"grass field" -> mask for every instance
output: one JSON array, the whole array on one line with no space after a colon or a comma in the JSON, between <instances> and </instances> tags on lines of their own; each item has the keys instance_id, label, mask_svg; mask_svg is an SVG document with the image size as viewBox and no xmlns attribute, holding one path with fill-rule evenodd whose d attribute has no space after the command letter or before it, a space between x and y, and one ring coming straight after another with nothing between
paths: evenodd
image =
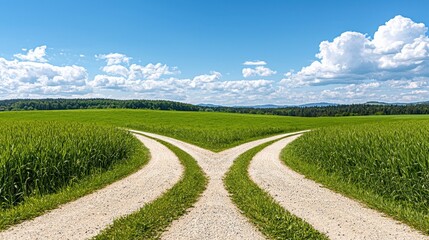
<instances>
[{"instance_id":1,"label":"grass field","mask_svg":"<svg viewBox=\"0 0 429 240\"><path fill-rule=\"evenodd\" d=\"M148 158L147 151L140 142L127 132L119 129L107 126L100 126L93 124L59 122L55 121L31 121L1 121L0 132L0 230L8 226L39 215L45 211L56 207L61 204L75 199L102 187L131 173L147 162Z\"/></svg>"},{"instance_id":2,"label":"grass field","mask_svg":"<svg viewBox=\"0 0 429 240\"><path fill-rule=\"evenodd\" d=\"M410 120L417 121L429 118L423 115L417 116L375 116L353 117L330 117L310 118L261 115L195 112L162 111L140 110L69 110L65 111L36 111L14 112L0 112L0 124L4 121L29 120L51 120L73 122L86 122L132 128L138 130L142 130L169 136L195 144L204 148L216 151L220 151L251 140L281 133L307 129L311 129L326 126L384 121L382 122L388 122L400 120Z\"/></svg>"},{"instance_id":3,"label":"grass field","mask_svg":"<svg viewBox=\"0 0 429 240\"><path fill-rule=\"evenodd\" d=\"M331 187L368 203L372 206L408 223L429 234L429 120L423 121L407 121L372 123L350 126L326 127L306 134L284 149L283 158L289 166Z\"/></svg>"},{"instance_id":4,"label":"grass field","mask_svg":"<svg viewBox=\"0 0 429 240\"><path fill-rule=\"evenodd\" d=\"M85 124L57 122L16 121L12 123L0 125L0 204L0 208L7 208L17 204L27 197L35 195L42 195L56 192L61 188L95 172L108 170L112 165L130 157L136 147L136 142L132 135L122 130L114 128Z\"/></svg>"},{"instance_id":5,"label":"grass field","mask_svg":"<svg viewBox=\"0 0 429 240\"><path fill-rule=\"evenodd\" d=\"M128 141L130 136L113 128L120 127L152 132L176 138L210 150L219 151L252 140L276 134L307 129L317 129L323 127L327 129L343 129L330 135L331 139L319 139L312 148L315 154L320 146L335 144L335 137L341 139L336 142L344 144L338 149L339 157L354 154L359 150L359 145L351 149L346 147L353 142L348 142L338 136L350 137L355 135L347 135L347 129L354 129L359 133L361 124L368 135L359 135L359 139L367 139L371 130L377 130L377 126L383 125L376 134L380 134L391 126L401 129L403 125L414 126L425 126L429 120L429 116L382 116L319 118L309 118L220 113L136 110L69 110L67 111L46 111L0 112L0 138L21 142L28 138L30 142L20 149L15 147L8 154L4 154L3 159L16 155L19 159L27 153L31 153L39 160L49 156L55 161L62 162L68 155L79 154L89 161L93 155L114 149L118 142ZM139 160L134 157L126 164L113 164L113 169L101 174L96 174L93 178L84 176L93 172L90 167L60 167L68 172L60 173L63 182L74 183L71 187L55 183L55 189L59 189L57 193L39 196L44 191L51 193L57 190L22 190L17 192L27 192L15 199L9 194L1 193L3 207L13 205L28 195L37 195L26 200L27 204L19 204L12 208L0 211L0 229L23 220L37 216L47 210L91 192L136 170L147 161L147 154L139 147ZM383 195L376 195L360 186L350 185L356 179L336 173L320 179L311 175L316 171L322 174L321 167L315 168L315 164L304 161L306 168L297 169L322 182L327 179L333 179L337 185L343 184L346 194L361 199L372 197L380 201L373 201L373 206L410 223L420 229L426 230L429 222L428 216L414 209L427 207L427 203L422 202L424 192L420 191L417 196L397 193L392 194L393 198L388 198ZM411 174L414 182L417 166L402 169L402 164L388 169L392 173ZM131 224L147 217L148 208L129 220L115 223L117 227L127 222ZM415 128L409 127L410 137L416 132L421 138L408 144L419 144L424 135L419 127ZM136 224L136 228L117 232L115 226L104 234L128 234L142 227ZM411 182L398 182L402 187L403 193L417 189ZM168 223L158 220L152 220L158 222L148 234L152 236ZM33 154L37 150L28 151L24 149L35 146L47 150L46 155L40 156ZM181 198L176 194L165 197L161 206L170 204L172 199ZM27 185L25 176L27 169L26 165L23 169L25 173L17 176L23 186ZM25 126L29 129L23 130L16 136L12 134L17 126ZM400 146L386 145L384 149L405 149ZM378 154L372 153L366 157L384 156L385 151ZM82 169L87 172L81 176L72 173ZM179 208L174 219L184 212L186 208ZM414 199L414 205L397 205ZM87 141L95 143L91 148L84 148ZM98 131L103 131L102 137L91 136ZM405 152L404 155L409 157L420 152ZM21 167L22 160L14 160L11 162ZM297 158L288 158L287 163L292 165ZM394 136L390 144L402 139ZM183 206L195 200L196 194ZM242 164L238 167L241 171L247 167ZM59 151L63 143L68 148ZM415 150L421 149L422 145L416 145ZM120 135L117 141L112 139L117 137L113 133ZM270 200L262 194L261 199ZM175 150L176 154L183 155L180 151ZM101 168L110 169L108 164ZM357 189L352 195L350 189ZM301 161L295 166L303 166ZM1 177L7 176L6 170ZM334 148L328 151L338 151ZM108 145L105 141L111 141ZM1 160L1 164L7 160ZM312 132L309 136L314 136Z\"/></svg>"}]
</instances>

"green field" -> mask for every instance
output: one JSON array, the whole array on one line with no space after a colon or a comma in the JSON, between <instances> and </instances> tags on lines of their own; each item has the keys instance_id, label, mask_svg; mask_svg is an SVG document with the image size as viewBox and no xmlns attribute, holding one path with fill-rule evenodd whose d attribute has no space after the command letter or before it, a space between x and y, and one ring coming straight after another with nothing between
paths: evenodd
<instances>
[{"instance_id":1,"label":"green field","mask_svg":"<svg viewBox=\"0 0 429 240\"><path fill-rule=\"evenodd\" d=\"M294 168L338 191L367 202L371 206L388 213L426 232L429 221L427 210L428 206L427 191L428 182L427 141L425 137L428 131L429 116L421 115L304 118L260 115L201 112L156 111L152 110L120 110L82 110L0 112L0 145L1 167L7 163L13 167L4 168L0 176L4 181L1 194L2 208L11 207L0 211L0 230L23 220L40 215L45 211L89 193L131 173L147 162L148 156L141 144L136 148L136 140L117 128L128 128L156 133L172 137L215 151L220 151L253 140L277 134L308 129L316 130L295 142L284 155L287 163ZM84 165L91 162L93 157L99 155L120 160L109 162L102 160L102 165ZM179 209L176 215L168 215L168 209L162 207L161 215L169 219L176 218L185 212L185 208ZM136 222L146 218L145 214L151 208L142 208L140 214L127 221ZM173 200L177 195L165 195L162 199L167 203ZM392 149L396 154L394 160L384 158ZM259 207L263 206L265 201L272 201L262 193ZM85 161L75 161L76 165L70 165L69 159L77 159L74 155ZM319 161L324 163L309 161L316 155L320 155ZM159 229L166 224L162 220L163 224L155 224L152 229ZM285 232L289 231L283 226L275 226L274 232L278 228ZM187 203L194 202L198 194L194 195ZM21 184L19 190L14 189L15 182ZM51 185L52 177L61 176ZM24 159L37 159L27 164ZM131 149L137 149L137 154L131 154ZM12 181L11 173L19 178ZM34 154L43 148L42 155ZM242 165L240 170L245 172L246 166ZM391 177L395 180L385 185ZM310 151L303 150L310 144ZM301 161L301 155L291 153L304 153ZM373 170L382 170L383 172L370 172ZM116 149L123 154L113 153ZM307 234L308 230L297 234ZM32 181L39 178L44 181ZM43 166L54 166L49 169ZM285 217L288 213L281 212ZM120 161L128 158L132 160ZM38 168L42 170L36 174ZM414 161L417 155L419 160ZM269 224L268 228L275 225Z\"/></svg>"},{"instance_id":2,"label":"green field","mask_svg":"<svg viewBox=\"0 0 429 240\"><path fill-rule=\"evenodd\" d=\"M429 234L429 120L422 121L406 121L370 123L351 126L347 125L334 127L326 127L306 134L286 147L283 153L283 158L288 165L310 177L322 182L336 190L343 192L366 202L370 205L408 223Z\"/></svg>"},{"instance_id":3,"label":"green field","mask_svg":"<svg viewBox=\"0 0 429 240\"><path fill-rule=\"evenodd\" d=\"M138 145L132 135L120 129L89 124L29 121L16 121L0 125L0 191L1 195L0 202L0 208L7 208L17 204L30 196L54 193L63 187L79 180L86 176L107 170L113 165L130 157Z\"/></svg>"},{"instance_id":4,"label":"green field","mask_svg":"<svg viewBox=\"0 0 429 240\"><path fill-rule=\"evenodd\" d=\"M247 141L281 133L307 129L312 129L325 126L340 125L345 124L347 125L359 123L386 121L409 120L417 121L429 118L423 115L415 116L409 116L405 115L397 116L374 116L352 117L327 117L313 118L291 117L278 116L203 112L156 111L150 110L67 110L65 111L36 111L14 112L0 112L0 124L8 124L1 121L32 120L49 120L73 122L86 122L130 128L157 133L169 136L192 143L210 150L218 151L223 150Z\"/></svg>"},{"instance_id":5,"label":"green field","mask_svg":"<svg viewBox=\"0 0 429 240\"><path fill-rule=\"evenodd\" d=\"M135 171L148 161L147 149L129 133L121 129L109 126L104 126L91 123L67 122L63 121L17 120L12 121L2 118L0 126L0 230L8 226L39 215L48 210L92 192L113 182Z\"/></svg>"}]
</instances>

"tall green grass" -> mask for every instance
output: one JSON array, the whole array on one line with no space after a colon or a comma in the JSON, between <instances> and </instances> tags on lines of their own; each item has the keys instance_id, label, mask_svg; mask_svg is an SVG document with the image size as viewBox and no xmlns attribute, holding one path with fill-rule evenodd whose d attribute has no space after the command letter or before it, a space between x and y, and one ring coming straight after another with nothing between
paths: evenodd
<instances>
[{"instance_id":1,"label":"tall green grass","mask_svg":"<svg viewBox=\"0 0 429 240\"><path fill-rule=\"evenodd\" d=\"M110 169L112 165L128 158L136 148L136 142L132 135L124 131L112 127L98 126L91 124L68 123L60 122L17 121L0 125L0 209L6 209L16 205L28 197L53 193L64 187L73 183L89 175Z\"/></svg>"},{"instance_id":2,"label":"tall green grass","mask_svg":"<svg viewBox=\"0 0 429 240\"><path fill-rule=\"evenodd\" d=\"M346 125L373 122L391 122L403 120L416 121L423 121L429 119L428 115L409 116L405 115L397 116L372 116L350 117L328 117L312 118L260 115L205 112L192 112L170 111L115 109L107 109L103 110L80 110L44 111L0 112L0 123L21 120L51 120L68 122L91 123L128 128L156 133L172 137L215 151L219 151L253 140L281 133L291 132L328 126Z\"/></svg>"},{"instance_id":3,"label":"tall green grass","mask_svg":"<svg viewBox=\"0 0 429 240\"><path fill-rule=\"evenodd\" d=\"M361 198L365 201L369 199L370 205L381 209L398 218L408 222L425 232L429 232L429 180L429 121L410 122L404 121L392 123L376 123L322 128L306 134L289 145L283 152L283 157L288 165L294 168L306 169L300 165L307 164L311 166L314 171L306 171L306 174L316 176L323 173L329 178L335 179L362 193L353 197Z\"/></svg>"}]
</instances>

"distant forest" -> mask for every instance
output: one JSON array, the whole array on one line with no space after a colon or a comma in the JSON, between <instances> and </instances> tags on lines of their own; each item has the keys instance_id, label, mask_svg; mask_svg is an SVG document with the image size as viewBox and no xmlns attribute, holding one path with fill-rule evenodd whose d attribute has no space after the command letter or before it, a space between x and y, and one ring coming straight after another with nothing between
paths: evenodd
<instances>
[{"instance_id":1,"label":"distant forest","mask_svg":"<svg viewBox=\"0 0 429 240\"><path fill-rule=\"evenodd\" d=\"M289 116L313 117L330 116L351 116L374 115L392 115L415 114L429 114L429 103L409 104L396 105L394 104L364 104L342 105L315 107L297 107L275 108L228 107L210 106L201 106L171 101L161 100L125 100L103 99L15 99L11 100L0 100L0 111L42 110L90 109L105 109L109 108L130 109L174 110L177 111L196 111L259 114Z\"/></svg>"},{"instance_id":2,"label":"distant forest","mask_svg":"<svg viewBox=\"0 0 429 240\"><path fill-rule=\"evenodd\" d=\"M195 105L171 101L161 100L126 100L104 99L15 99L11 100L0 100L0 111L9 111L32 110L57 110L80 109L105 109L110 108L133 109L171 110L184 111L200 111L200 107Z\"/></svg>"},{"instance_id":3,"label":"distant forest","mask_svg":"<svg viewBox=\"0 0 429 240\"><path fill-rule=\"evenodd\" d=\"M359 104L354 104L352 105L338 105L332 106L310 107L298 107L276 108L266 108L262 109L248 108L230 108L220 107L212 108L213 111L224 112L243 113L260 114L264 114L286 116L314 117L333 116L354 116L377 115L396 115L419 114L429 114L429 104L397 105L381 105Z\"/></svg>"}]
</instances>

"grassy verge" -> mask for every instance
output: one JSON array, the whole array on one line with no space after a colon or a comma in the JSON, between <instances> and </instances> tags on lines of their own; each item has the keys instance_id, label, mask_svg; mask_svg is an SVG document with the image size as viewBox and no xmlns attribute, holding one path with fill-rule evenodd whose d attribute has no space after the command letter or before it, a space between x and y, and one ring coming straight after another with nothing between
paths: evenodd
<instances>
[{"instance_id":1,"label":"grassy verge","mask_svg":"<svg viewBox=\"0 0 429 240\"><path fill-rule=\"evenodd\" d=\"M248 169L250 162L255 155L264 148L274 142L268 142L252 149L244 153L237 158L225 177L224 181L227 189L231 195L233 201L238 207L257 227L261 232L271 239L328 239L324 235L315 230L312 226L288 212L276 202L271 196L256 185L250 178L248 174Z\"/></svg>"},{"instance_id":2,"label":"grassy verge","mask_svg":"<svg viewBox=\"0 0 429 240\"><path fill-rule=\"evenodd\" d=\"M142 166L148 162L149 156L148 150L136 139L134 140L136 148L134 153L127 159L117 164L113 165L111 169L104 172L96 173L79 180L68 186L63 188L56 193L47 195L28 197L21 203L13 207L0 211L0 230L3 230L12 225L41 215L49 210L54 209L60 205L79 198L116 181L138 170Z\"/></svg>"},{"instance_id":3,"label":"grassy verge","mask_svg":"<svg viewBox=\"0 0 429 240\"><path fill-rule=\"evenodd\" d=\"M186 213L186 210L194 204L205 189L207 183L207 179L203 172L194 159L190 155L178 148L166 142L157 140L166 146L176 154L185 168L183 178L159 198L152 202L147 204L137 212L119 219L114 222L111 226L100 233L95 239L154 239L159 238L160 234L176 219Z\"/></svg>"}]
</instances>

